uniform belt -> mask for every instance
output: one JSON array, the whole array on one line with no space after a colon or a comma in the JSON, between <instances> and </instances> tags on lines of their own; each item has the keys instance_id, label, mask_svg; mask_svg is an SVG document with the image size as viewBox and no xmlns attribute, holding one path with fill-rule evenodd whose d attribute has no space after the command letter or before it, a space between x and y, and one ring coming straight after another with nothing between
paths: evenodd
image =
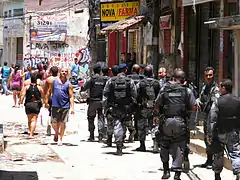
<instances>
[{"instance_id":1,"label":"uniform belt","mask_svg":"<svg viewBox=\"0 0 240 180\"><path fill-rule=\"evenodd\" d=\"M167 118L181 118L182 119L184 117L180 116L164 116Z\"/></svg>"},{"instance_id":2,"label":"uniform belt","mask_svg":"<svg viewBox=\"0 0 240 180\"><path fill-rule=\"evenodd\" d=\"M91 101L101 101L101 99L99 98L90 98Z\"/></svg>"}]
</instances>

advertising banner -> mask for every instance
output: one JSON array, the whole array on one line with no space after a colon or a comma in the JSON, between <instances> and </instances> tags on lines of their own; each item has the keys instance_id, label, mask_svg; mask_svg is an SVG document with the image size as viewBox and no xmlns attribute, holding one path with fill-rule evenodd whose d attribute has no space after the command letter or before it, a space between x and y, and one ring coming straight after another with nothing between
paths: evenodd
<instances>
[{"instance_id":1,"label":"advertising banner","mask_svg":"<svg viewBox=\"0 0 240 180\"><path fill-rule=\"evenodd\" d=\"M33 41L65 41L67 33L67 30L60 30L60 29L58 30L54 29L56 30L46 29L31 29L30 32L30 40Z\"/></svg>"},{"instance_id":2,"label":"advertising banner","mask_svg":"<svg viewBox=\"0 0 240 180\"><path fill-rule=\"evenodd\" d=\"M65 15L50 15L48 16L37 16L37 17L34 23L34 27L37 29L67 29L67 16Z\"/></svg>"}]
</instances>

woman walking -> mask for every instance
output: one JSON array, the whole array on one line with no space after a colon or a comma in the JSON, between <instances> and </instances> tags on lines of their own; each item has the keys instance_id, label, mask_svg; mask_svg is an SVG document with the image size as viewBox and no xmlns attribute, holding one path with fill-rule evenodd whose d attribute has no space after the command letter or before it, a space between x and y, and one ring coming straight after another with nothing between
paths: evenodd
<instances>
[{"instance_id":1,"label":"woman walking","mask_svg":"<svg viewBox=\"0 0 240 180\"><path fill-rule=\"evenodd\" d=\"M23 88L22 93L20 100L20 104L24 103L23 102L24 97L26 96L24 106L25 104L25 111L27 115L28 121L28 127L30 132L30 136L28 137L33 137L37 122L38 115L42 106L42 101L44 93L42 87L37 84L37 73L32 73L31 76L31 83Z\"/></svg>"},{"instance_id":2,"label":"woman walking","mask_svg":"<svg viewBox=\"0 0 240 180\"><path fill-rule=\"evenodd\" d=\"M20 68L20 65L15 65L14 70L11 74L8 83L9 86L11 82L11 84L13 95L14 104L13 107L17 107L17 99L21 98L20 97L22 85L22 79L24 75L24 74Z\"/></svg>"}]
</instances>

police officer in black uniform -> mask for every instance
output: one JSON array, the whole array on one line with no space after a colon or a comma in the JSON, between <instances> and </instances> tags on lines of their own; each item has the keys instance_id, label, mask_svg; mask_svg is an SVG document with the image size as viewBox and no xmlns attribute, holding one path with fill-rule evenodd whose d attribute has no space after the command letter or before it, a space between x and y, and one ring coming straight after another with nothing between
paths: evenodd
<instances>
[{"instance_id":1,"label":"police officer in black uniform","mask_svg":"<svg viewBox=\"0 0 240 180\"><path fill-rule=\"evenodd\" d=\"M220 96L219 91L218 85L217 84L214 80L215 72L214 68L210 67L206 67L204 73L205 79L205 83L203 87L202 88L199 98L196 101L197 105L201 110L201 111L205 113L206 117L204 119L204 140L206 147L206 149L207 159L205 163L200 166L203 168L208 168L212 166L213 158L213 154L211 151L210 145L208 141L207 140L207 133L208 135L207 128L207 123L209 120L209 113L213 102Z\"/></svg>"},{"instance_id":2,"label":"police officer in black uniform","mask_svg":"<svg viewBox=\"0 0 240 180\"><path fill-rule=\"evenodd\" d=\"M87 111L88 119L88 127L90 134L89 141L94 141L94 129L95 131L94 120L97 113L98 115L98 131L99 135L98 138L99 142L102 142L102 140L106 132L105 131L105 125L103 112L102 105L102 100L103 90L107 81L109 78L105 76L100 75L101 71L101 67L99 64L95 64L93 68L94 73L86 82L81 88L81 91L85 91L89 89L90 91L88 102L88 113Z\"/></svg>"},{"instance_id":3,"label":"police officer in black uniform","mask_svg":"<svg viewBox=\"0 0 240 180\"><path fill-rule=\"evenodd\" d=\"M186 118L188 114L192 109L195 104L195 99L193 94L191 90L183 86L184 81L185 77L185 73L182 70L174 72L174 81L170 81L166 83L164 87L161 89L159 94L156 100L156 104L159 105L159 111L163 114L165 118L161 119L160 122L159 129L161 134L160 147L161 147L160 154L161 159L163 163L164 173L161 179L167 179L170 177L169 162L169 153L171 149L173 159L172 168L175 173L174 180L180 180L181 171L182 171L183 156L183 152L185 148L187 136L187 129Z\"/></svg>"},{"instance_id":4,"label":"police officer in black uniform","mask_svg":"<svg viewBox=\"0 0 240 180\"><path fill-rule=\"evenodd\" d=\"M112 114L114 121L114 134L117 147L117 151L116 154L121 156L122 154L123 140L124 133L123 129L125 119L127 119L131 114L131 112L132 104L137 102L136 101L137 94L135 85L132 79L126 77L127 67L127 65L123 63L119 65L119 74L116 76L111 78L107 83L104 89L103 96L103 101L104 109L108 109L111 108Z\"/></svg>"},{"instance_id":5,"label":"police officer in black uniform","mask_svg":"<svg viewBox=\"0 0 240 180\"><path fill-rule=\"evenodd\" d=\"M107 139L106 143L108 147L112 147L112 137L114 130L114 122L112 114L112 107L108 106L110 107L107 109L105 109L105 114L107 121ZM112 65L111 71L114 78L115 75L116 77L119 71L118 68L118 65L114 65L113 67Z\"/></svg>"},{"instance_id":6,"label":"police officer in black uniform","mask_svg":"<svg viewBox=\"0 0 240 180\"><path fill-rule=\"evenodd\" d=\"M240 121L240 99L232 95L232 81L229 79L225 79L220 85L220 91L221 95L213 104L210 111L210 121L208 124L208 140L211 145L212 152L214 153L213 158L213 169L215 173L215 180L221 180L220 174L224 166L223 162L224 152L224 148L226 147L227 152L231 160L233 173L237 176L236 180L240 180Z\"/></svg>"},{"instance_id":7,"label":"police officer in black uniform","mask_svg":"<svg viewBox=\"0 0 240 180\"><path fill-rule=\"evenodd\" d=\"M144 152L146 151L145 142L147 131L147 130L152 128L153 124L153 119L155 108L155 99L156 99L158 95L160 90L160 86L159 81L152 78L153 72L152 74L153 71L151 66L146 66L144 70L144 74L146 78L142 79L137 85L138 98L137 99L139 105L140 103L140 117L138 123L138 132L140 143L140 147L135 150Z\"/></svg>"},{"instance_id":8,"label":"police officer in black uniform","mask_svg":"<svg viewBox=\"0 0 240 180\"><path fill-rule=\"evenodd\" d=\"M134 108L133 106L134 120L134 134L133 133L131 134L130 132L130 135L128 139L129 139L129 142L132 142L133 140L133 134L134 136L134 140L137 140L138 138L138 128L137 124L139 120L140 116L140 109L138 105L139 104L135 104ZM129 79L130 77L134 82L136 86L138 84L140 80L144 78L144 76L139 74L140 68L141 67L137 64L134 64L132 67L132 72L129 76L128 74Z\"/></svg>"}]
</instances>

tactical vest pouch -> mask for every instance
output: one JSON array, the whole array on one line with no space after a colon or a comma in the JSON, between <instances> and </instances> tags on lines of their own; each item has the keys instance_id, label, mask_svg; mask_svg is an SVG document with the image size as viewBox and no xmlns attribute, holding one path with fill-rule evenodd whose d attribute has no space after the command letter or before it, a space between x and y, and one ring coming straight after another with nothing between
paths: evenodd
<instances>
[{"instance_id":1,"label":"tactical vest pouch","mask_svg":"<svg viewBox=\"0 0 240 180\"><path fill-rule=\"evenodd\" d=\"M145 87L141 87L144 89L143 97L144 95L144 103L145 107L149 108L153 108L155 103L154 102L156 97L155 96L155 92L154 87L153 85L154 81L148 80L147 79L145 83L146 85Z\"/></svg>"},{"instance_id":2,"label":"tactical vest pouch","mask_svg":"<svg viewBox=\"0 0 240 180\"><path fill-rule=\"evenodd\" d=\"M164 115L168 118L169 118L176 116L183 117L185 116L185 105L181 104L173 104L169 105L164 105L163 109L164 113Z\"/></svg>"},{"instance_id":3,"label":"tactical vest pouch","mask_svg":"<svg viewBox=\"0 0 240 180\"><path fill-rule=\"evenodd\" d=\"M219 133L225 133L230 132L236 129L240 129L240 118L238 117L219 117L217 125L218 126L217 128Z\"/></svg>"},{"instance_id":4,"label":"tactical vest pouch","mask_svg":"<svg viewBox=\"0 0 240 180\"><path fill-rule=\"evenodd\" d=\"M119 78L115 80L113 89L114 93L113 91L114 97L114 103L120 105L126 105L130 104L131 100L131 98L130 98L128 93L129 91L129 87L130 89L128 82L123 78Z\"/></svg>"}]
</instances>

